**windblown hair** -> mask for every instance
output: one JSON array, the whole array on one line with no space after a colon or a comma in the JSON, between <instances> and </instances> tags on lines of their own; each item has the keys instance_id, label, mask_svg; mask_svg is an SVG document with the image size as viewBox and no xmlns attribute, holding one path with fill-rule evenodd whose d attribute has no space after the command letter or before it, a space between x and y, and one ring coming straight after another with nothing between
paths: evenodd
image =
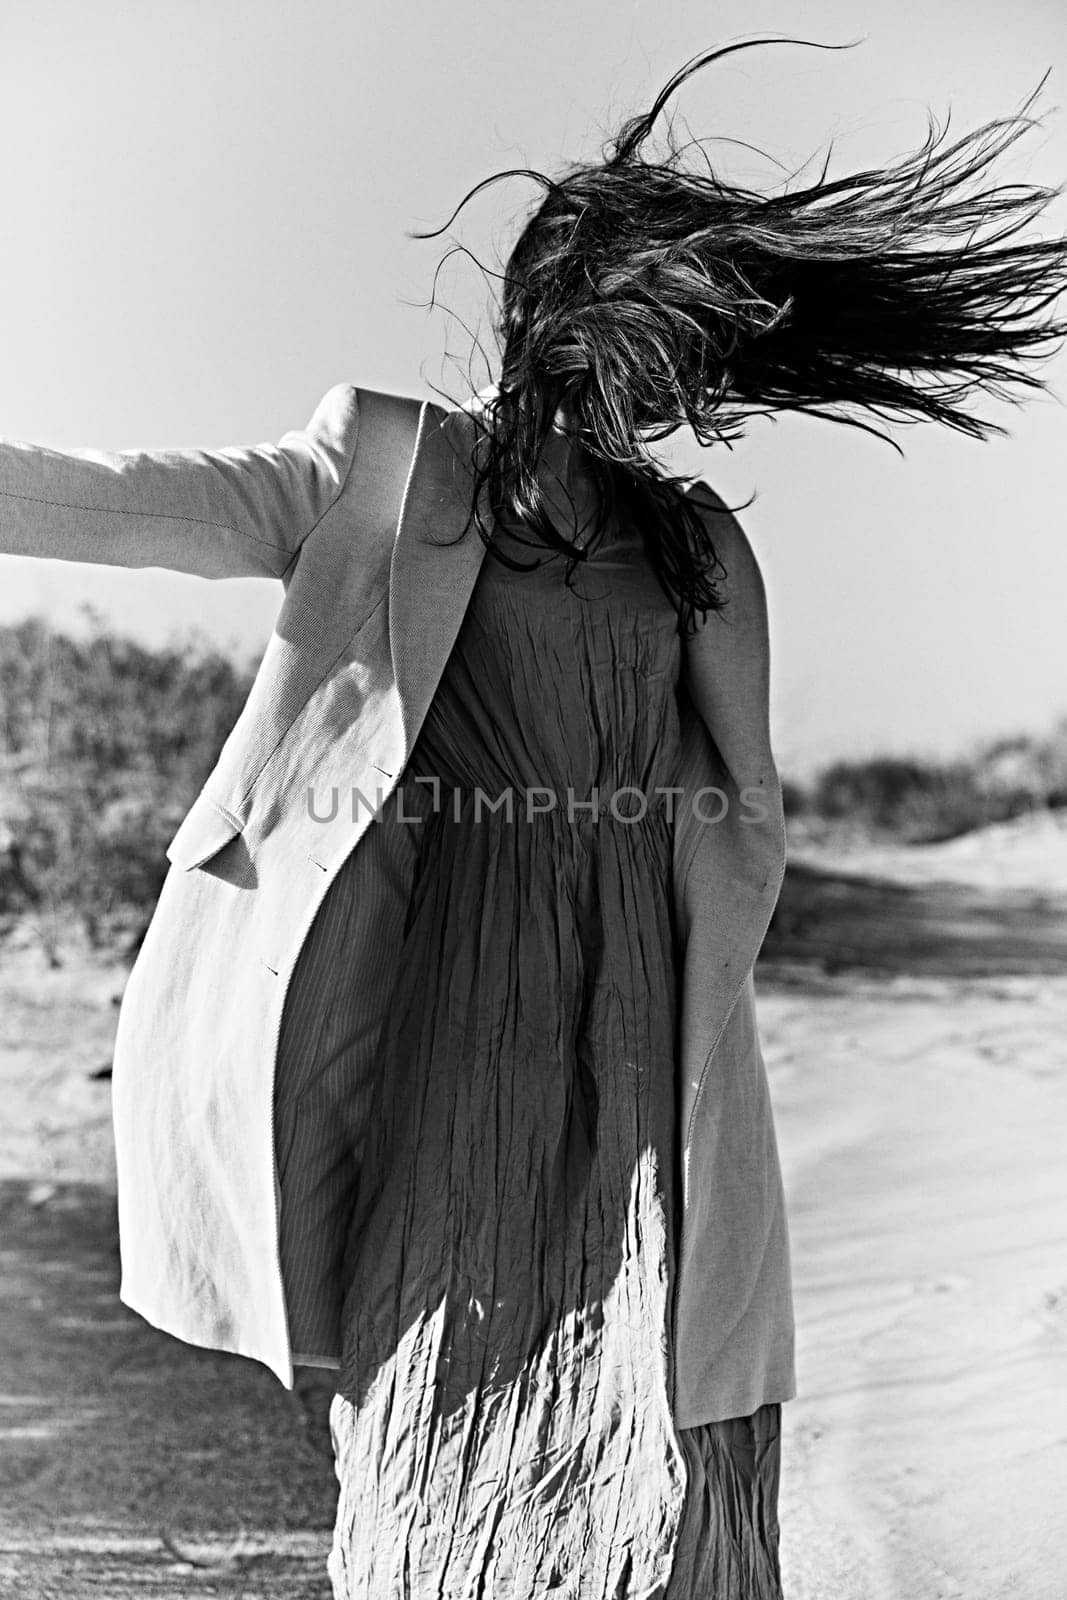
<instances>
[{"instance_id":1,"label":"windblown hair","mask_svg":"<svg viewBox=\"0 0 1067 1600\"><path fill-rule=\"evenodd\" d=\"M684 490L689 480L668 474L649 448L687 425L703 446L737 437L752 415L794 410L883 433L868 418L894 422L936 421L977 438L1007 431L964 408L978 391L1018 404L1011 389L1048 388L1031 366L1067 334L1067 322L1050 308L1067 283L1067 238L1017 238L1062 189L992 181L992 165L1037 120L1028 115L1045 79L1015 115L993 120L949 144L932 116L922 148L891 165L830 180L768 196L733 185L685 158L699 143L679 144L670 128L659 159L645 149L669 97L702 66L752 44L808 42L757 39L708 51L686 64L666 83L649 110L626 121L595 163L575 165L555 179L525 168L496 174L470 190L445 228L476 192L506 177L525 176L545 190L507 260L495 329L501 352L499 383L481 416L471 516L491 549L493 524L530 530L534 542L568 553L568 577L611 517L624 509L642 527L651 556L686 628L724 603L713 576L720 571L707 519ZM547 514L538 465L560 405L566 406L598 493L593 537L582 546L558 530Z\"/></svg>"}]
</instances>

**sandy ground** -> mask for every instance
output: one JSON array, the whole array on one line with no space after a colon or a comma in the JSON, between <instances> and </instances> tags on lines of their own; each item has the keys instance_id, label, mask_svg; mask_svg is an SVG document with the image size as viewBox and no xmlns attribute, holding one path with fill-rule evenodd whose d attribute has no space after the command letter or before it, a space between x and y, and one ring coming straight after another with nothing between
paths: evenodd
<instances>
[{"instance_id":1,"label":"sandy ground","mask_svg":"<svg viewBox=\"0 0 1067 1600\"><path fill-rule=\"evenodd\" d=\"M1063 1144L1067 1125L1067 979L863 983L838 979L820 994L805 989L764 992L762 1017L790 1201L797 1298L801 1397L787 1409L789 1428L781 1512L790 1600L881 1600L1063 1599L1067 1505L1067 1202Z\"/></svg>"},{"instance_id":2,"label":"sandy ground","mask_svg":"<svg viewBox=\"0 0 1067 1600\"><path fill-rule=\"evenodd\" d=\"M1040 818L928 851L803 849L760 975L760 1015L791 1208L802 1396L787 1407L782 1498L783 1562L789 1600L1062 1600L1067 1492L1067 825ZM64 969L50 972L35 948L12 945L0 955L0 1220L4 1291L0 1338L0 1593L42 1600L99 1597L329 1597L323 1565L333 1510L333 1478L322 1432L321 1390L293 1397L252 1363L192 1350L152 1330L118 1304L108 1083L90 1075L108 1060L122 973L73 953Z\"/></svg>"},{"instance_id":3,"label":"sandy ground","mask_svg":"<svg viewBox=\"0 0 1067 1600\"><path fill-rule=\"evenodd\" d=\"M0 1264L0 1595L26 1600L115 1600L144 1595L190 1600L328 1600L331 1590L324 1571L335 1496L332 1462L324 1443L323 1390L309 1390L306 1407L262 1368L239 1358L195 1350L157 1332L119 1303L109 1083L90 1075L109 1062L116 1015L111 996L122 987L125 968L98 966L72 951L62 971L50 971L36 949L6 949L0 957Z\"/></svg>"}]
</instances>

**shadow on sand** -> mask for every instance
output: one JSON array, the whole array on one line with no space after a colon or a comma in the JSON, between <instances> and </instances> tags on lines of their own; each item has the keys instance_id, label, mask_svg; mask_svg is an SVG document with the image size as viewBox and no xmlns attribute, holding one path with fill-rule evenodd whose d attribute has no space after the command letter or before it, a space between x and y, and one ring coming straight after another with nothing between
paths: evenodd
<instances>
[{"instance_id":1,"label":"shadow on sand","mask_svg":"<svg viewBox=\"0 0 1067 1600\"><path fill-rule=\"evenodd\" d=\"M324 1568L335 1504L332 1462L318 1447L299 1404L262 1368L242 1359L193 1349L156 1331L119 1303L115 1196L95 1184L0 1183L4 1315L0 1322L0 1591L38 1600L139 1596L253 1595L288 1600L325 1600L331 1592Z\"/></svg>"},{"instance_id":2,"label":"shadow on sand","mask_svg":"<svg viewBox=\"0 0 1067 1600\"><path fill-rule=\"evenodd\" d=\"M832 973L851 970L891 976L966 977L1025 975L1062 975L1067 973L1067 897L999 888L995 892L953 882L900 883L872 875L831 870L796 861L789 866L778 905L760 958L765 968Z\"/></svg>"}]
</instances>

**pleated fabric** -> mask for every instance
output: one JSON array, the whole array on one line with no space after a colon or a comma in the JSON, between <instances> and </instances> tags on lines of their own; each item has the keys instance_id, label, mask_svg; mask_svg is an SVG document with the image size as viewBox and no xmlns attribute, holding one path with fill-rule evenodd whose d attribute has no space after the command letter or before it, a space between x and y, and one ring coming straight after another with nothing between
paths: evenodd
<instances>
[{"instance_id":1,"label":"pleated fabric","mask_svg":"<svg viewBox=\"0 0 1067 1600\"><path fill-rule=\"evenodd\" d=\"M678 1431L673 1422L671 1316L680 1211L680 1168L674 1087L679 963L673 941L670 796L678 747L676 614L647 560L638 530L618 527L567 586L558 556L527 572L487 559L404 778L402 801L419 851L396 984L382 1035L344 1269L343 1354L332 1420L340 1493L329 1575L342 1600L448 1600L549 1595L564 1600L770 1600L777 1595L777 1406L735 1422Z\"/></svg>"}]
</instances>

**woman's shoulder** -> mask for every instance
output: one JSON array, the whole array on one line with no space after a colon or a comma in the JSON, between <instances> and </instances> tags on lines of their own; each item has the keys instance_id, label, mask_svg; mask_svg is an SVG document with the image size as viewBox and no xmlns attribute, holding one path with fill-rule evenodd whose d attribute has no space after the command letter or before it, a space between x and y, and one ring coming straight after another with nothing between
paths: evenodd
<instances>
[{"instance_id":1,"label":"woman's shoulder","mask_svg":"<svg viewBox=\"0 0 1067 1600\"><path fill-rule=\"evenodd\" d=\"M697 479L686 487L683 495L698 510L707 529L718 559L733 577L735 590L738 585L753 588L761 597L763 587L759 564L754 549L734 509L706 479Z\"/></svg>"}]
</instances>

